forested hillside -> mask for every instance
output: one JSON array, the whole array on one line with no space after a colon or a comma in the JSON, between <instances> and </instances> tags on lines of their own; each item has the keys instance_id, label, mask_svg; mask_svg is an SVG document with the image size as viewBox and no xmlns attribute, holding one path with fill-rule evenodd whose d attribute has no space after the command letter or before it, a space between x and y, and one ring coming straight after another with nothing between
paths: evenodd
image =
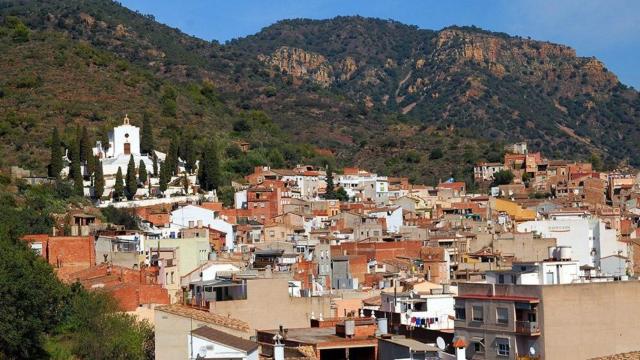
<instances>
[{"instance_id":1,"label":"forested hillside","mask_svg":"<svg viewBox=\"0 0 640 360\"><path fill-rule=\"evenodd\" d=\"M300 162L322 164L334 156L339 165L359 165L388 175L409 176L412 180L430 183L452 176L469 180L473 162L500 159L502 143L525 140L549 157L584 158L596 155L613 165L626 162L638 166L640 95L624 85L596 59L577 57L574 50L566 46L515 37L471 27L451 27L436 32L391 21L356 17L340 17L329 20L282 20L256 34L224 44L198 39L156 22L152 16L135 13L111 1L8 1L0 5L3 26L0 32L0 65L6 72L0 80L0 132L4 165L20 164L41 170L46 163L46 140L53 126L59 126L69 138L76 124L90 126L96 139L128 113L134 123L146 116L152 121L162 150L173 135L194 138L197 147L210 137L218 139L229 179L240 177L257 164L290 165ZM254 149L248 154L241 154L232 142L248 140Z\"/></svg>"}]
</instances>

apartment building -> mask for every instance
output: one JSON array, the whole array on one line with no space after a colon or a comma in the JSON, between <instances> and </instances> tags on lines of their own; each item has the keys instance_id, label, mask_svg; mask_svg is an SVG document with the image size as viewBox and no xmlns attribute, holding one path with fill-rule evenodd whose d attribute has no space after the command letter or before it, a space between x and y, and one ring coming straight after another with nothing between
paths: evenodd
<instances>
[{"instance_id":1,"label":"apartment building","mask_svg":"<svg viewBox=\"0 0 640 360\"><path fill-rule=\"evenodd\" d=\"M514 270L500 274L496 272L487 275L487 283L467 283L459 285L455 303L455 336L466 345L466 357L473 359L585 359L640 350L640 346L635 335L640 315L640 310L633 301L640 288L640 281L612 281L608 279L590 280L574 275L577 267L576 262L569 261L561 267L556 267L561 262L555 261L551 263L523 264L527 269L520 271L519 265L514 264ZM556 272L551 275L546 274L552 269Z\"/></svg>"}]
</instances>

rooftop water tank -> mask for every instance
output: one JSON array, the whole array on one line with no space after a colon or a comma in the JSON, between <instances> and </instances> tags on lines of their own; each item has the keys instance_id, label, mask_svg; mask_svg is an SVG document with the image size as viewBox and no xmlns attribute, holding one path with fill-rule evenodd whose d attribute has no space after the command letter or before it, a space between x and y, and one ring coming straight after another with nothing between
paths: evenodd
<instances>
[{"instance_id":1,"label":"rooftop water tank","mask_svg":"<svg viewBox=\"0 0 640 360\"><path fill-rule=\"evenodd\" d=\"M345 320L345 334L347 337L351 337L355 335L355 321L352 319L348 320Z\"/></svg>"},{"instance_id":2,"label":"rooftop water tank","mask_svg":"<svg viewBox=\"0 0 640 360\"><path fill-rule=\"evenodd\" d=\"M572 250L571 246L560 246L559 248L558 246L559 254L559 259L562 260L571 260L572 256Z\"/></svg>"},{"instance_id":3,"label":"rooftop water tank","mask_svg":"<svg viewBox=\"0 0 640 360\"><path fill-rule=\"evenodd\" d=\"M375 319L377 320L377 328L378 328L377 332L380 334L386 334L388 333L387 326L388 323L386 318L383 317Z\"/></svg>"}]
</instances>

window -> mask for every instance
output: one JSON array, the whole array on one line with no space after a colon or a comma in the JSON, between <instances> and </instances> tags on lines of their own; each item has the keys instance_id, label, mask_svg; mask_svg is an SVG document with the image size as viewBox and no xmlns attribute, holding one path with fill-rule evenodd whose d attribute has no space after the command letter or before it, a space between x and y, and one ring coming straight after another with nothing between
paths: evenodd
<instances>
[{"instance_id":1,"label":"window","mask_svg":"<svg viewBox=\"0 0 640 360\"><path fill-rule=\"evenodd\" d=\"M466 309L463 307L465 306L456 306L455 309L455 316L456 320L465 320L466 318Z\"/></svg>"},{"instance_id":2,"label":"window","mask_svg":"<svg viewBox=\"0 0 640 360\"><path fill-rule=\"evenodd\" d=\"M504 284L504 275L502 274L501 273L498 277L498 283L500 284Z\"/></svg>"},{"instance_id":3,"label":"window","mask_svg":"<svg viewBox=\"0 0 640 360\"><path fill-rule=\"evenodd\" d=\"M507 339L497 339L497 355L502 356L509 356L510 354L510 349L509 340Z\"/></svg>"},{"instance_id":4,"label":"window","mask_svg":"<svg viewBox=\"0 0 640 360\"><path fill-rule=\"evenodd\" d=\"M498 324L508 324L509 320L508 308L504 308L500 307L496 309L496 320Z\"/></svg>"},{"instance_id":5,"label":"window","mask_svg":"<svg viewBox=\"0 0 640 360\"><path fill-rule=\"evenodd\" d=\"M484 353L484 348L483 343L484 339L480 339L482 340L474 341L473 344L474 352L477 353Z\"/></svg>"},{"instance_id":6,"label":"window","mask_svg":"<svg viewBox=\"0 0 640 360\"><path fill-rule=\"evenodd\" d=\"M483 322L483 307L481 306L473 306L472 309L472 320L475 321Z\"/></svg>"}]
</instances>

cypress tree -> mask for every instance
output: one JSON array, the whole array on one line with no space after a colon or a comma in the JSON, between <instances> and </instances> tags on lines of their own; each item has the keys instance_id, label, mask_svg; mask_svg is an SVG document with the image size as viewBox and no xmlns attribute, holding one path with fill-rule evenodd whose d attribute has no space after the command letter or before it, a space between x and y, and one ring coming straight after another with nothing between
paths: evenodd
<instances>
[{"instance_id":1,"label":"cypress tree","mask_svg":"<svg viewBox=\"0 0 640 360\"><path fill-rule=\"evenodd\" d=\"M150 115L145 112L143 116L143 122L141 132L141 142L140 146L141 148L141 152L145 154L150 154L154 148L155 144L154 145L153 131L152 127L150 123Z\"/></svg>"},{"instance_id":2,"label":"cypress tree","mask_svg":"<svg viewBox=\"0 0 640 360\"><path fill-rule=\"evenodd\" d=\"M326 180L326 184L325 199L335 199L336 197L334 181L332 165L329 163L326 171L327 175Z\"/></svg>"},{"instance_id":3,"label":"cypress tree","mask_svg":"<svg viewBox=\"0 0 640 360\"><path fill-rule=\"evenodd\" d=\"M73 170L73 174L74 190L75 194L82 196L84 195L84 189L83 178L80 163L77 159L71 163L71 169Z\"/></svg>"},{"instance_id":4,"label":"cypress tree","mask_svg":"<svg viewBox=\"0 0 640 360\"><path fill-rule=\"evenodd\" d=\"M220 165L220 160L215 142L211 141L204 148L198 174L198 178L201 188L206 191L210 191L219 187L222 181L222 175Z\"/></svg>"},{"instance_id":5,"label":"cypress tree","mask_svg":"<svg viewBox=\"0 0 640 360\"><path fill-rule=\"evenodd\" d=\"M104 192L105 183L102 164L98 158L97 157L95 158L96 168L94 178L94 195L96 199L100 199Z\"/></svg>"},{"instance_id":6,"label":"cypress tree","mask_svg":"<svg viewBox=\"0 0 640 360\"><path fill-rule=\"evenodd\" d=\"M180 155L185 162L185 168L188 174L192 174L195 169L196 162L196 158L197 154L194 147L195 146L193 140L190 136L186 136L183 141L181 145L181 152L180 150L181 155Z\"/></svg>"},{"instance_id":7,"label":"cypress tree","mask_svg":"<svg viewBox=\"0 0 640 360\"><path fill-rule=\"evenodd\" d=\"M79 143L80 158L81 162L88 162L92 157L92 152L89 135L86 127L82 127L80 136Z\"/></svg>"},{"instance_id":8,"label":"cypress tree","mask_svg":"<svg viewBox=\"0 0 640 360\"><path fill-rule=\"evenodd\" d=\"M71 163L69 169L69 179L74 180L75 178L76 168L80 173L80 158L79 143L77 140L73 140L70 145L68 151L68 158Z\"/></svg>"},{"instance_id":9,"label":"cypress tree","mask_svg":"<svg viewBox=\"0 0 640 360\"><path fill-rule=\"evenodd\" d=\"M158 159L156 154L154 152L152 157L153 161L153 167L152 172L153 170L153 176L155 177L159 176L158 169Z\"/></svg>"},{"instance_id":10,"label":"cypress tree","mask_svg":"<svg viewBox=\"0 0 640 360\"><path fill-rule=\"evenodd\" d=\"M100 132L99 139L101 142L102 150L105 151L105 152L109 150L110 146L108 135L108 130L104 129Z\"/></svg>"},{"instance_id":11,"label":"cypress tree","mask_svg":"<svg viewBox=\"0 0 640 360\"><path fill-rule=\"evenodd\" d=\"M148 176L146 168L146 166L143 160L140 160L138 171L138 174L139 182L143 184L143 185L146 184Z\"/></svg>"},{"instance_id":12,"label":"cypress tree","mask_svg":"<svg viewBox=\"0 0 640 360\"><path fill-rule=\"evenodd\" d=\"M190 185L188 177L186 172L184 172L183 175L182 180L182 184L186 195L187 194L189 193L189 185Z\"/></svg>"},{"instance_id":13,"label":"cypress tree","mask_svg":"<svg viewBox=\"0 0 640 360\"><path fill-rule=\"evenodd\" d=\"M164 163L160 170L159 179L159 190L162 194L163 193L167 190L168 182L170 178L169 172L169 168L165 166L165 164Z\"/></svg>"},{"instance_id":14,"label":"cypress tree","mask_svg":"<svg viewBox=\"0 0 640 360\"><path fill-rule=\"evenodd\" d=\"M87 173L89 174L93 174L95 173L97 169L97 165L100 161L98 157L94 156L92 155L94 154L89 154L87 160Z\"/></svg>"},{"instance_id":15,"label":"cypress tree","mask_svg":"<svg viewBox=\"0 0 640 360\"><path fill-rule=\"evenodd\" d=\"M119 201L122 197L124 193L124 187L122 171L120 167L119 166L116 175L114 190L114 199Z\"/></svg>"},{"instance_id":16,"label":"cypress tree","mask_svg":"<svg viewBox=\"0 0 640 360\"><path fill-rule=\"evenodd\" d=\"M52 133L51 142L51 156L49 170L49 177L59 177L63 167L63 156L60 138L57 128L54 128Z\"/></svg>"},{"instance_id":17,"label":"cypress tree","mask_svg":"<svg viewBox=\"0 0 640 360\"><path fill-rule=\"evenodd\" d=\"M127 167L126 180L126 195L129 200L133 199L137 190L137 181L135 165L134 158L132 154Z\"/></svg>"},{"instance_id":18,"label":"cypress tree","mask_svg":"<svg viewBox=\"0 0 640 360\"><path fill-rule=\"evenodd\" d=\"M168 173L171 176L176 174L178 165L179 150L178 141L175 136L171 139L169 150L166 157L165 163L163 163L163 167L167 167Z\"/></svg>"}]
</instances>

